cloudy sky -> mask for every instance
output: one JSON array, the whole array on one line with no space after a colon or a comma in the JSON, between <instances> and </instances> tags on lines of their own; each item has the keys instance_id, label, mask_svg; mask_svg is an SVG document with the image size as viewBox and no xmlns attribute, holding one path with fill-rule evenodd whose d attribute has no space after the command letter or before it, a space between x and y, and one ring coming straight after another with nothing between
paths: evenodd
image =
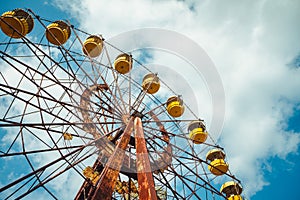
<instances>
[{"instance_id":1,"label":"cloudy sky","mask_svg":"<svg viewBox=\"0 0 300 200\"><path fill-rule=\"evenodd\" d=\"M127 1L117 0L84 0L72 1L56 0L54 1L40 1L33 5L32 1L1 1L1 12L15 8L30 8L43 17L51 19L57 18L68 19L79 28L90 33L101 33L106 38L111 38L125 32L142 28L154 28L167 29L184 35L202 47L214 63L222 80L225 93L225 117L223 129L219 141L226 150L231 170L243 183L246 197L253 200L268 199L294 199L300 195L297 187L300 176L299 154L300 132L300 97L299 93L300 81L300 0L248 0L242 1L232 0L228 1L216 0L131 0ZM197 89L195 95L202 95Z\"/></svg>"}]
</instances>

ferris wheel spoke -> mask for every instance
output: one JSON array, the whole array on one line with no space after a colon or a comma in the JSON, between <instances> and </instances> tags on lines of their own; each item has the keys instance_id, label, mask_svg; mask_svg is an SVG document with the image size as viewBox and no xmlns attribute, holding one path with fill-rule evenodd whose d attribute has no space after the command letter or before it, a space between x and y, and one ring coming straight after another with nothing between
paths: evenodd
<instances>
[{"instance_id":1,"label":"ferris wheel spoke","mask_svg":"<svg viewBox=\"0 0 300 200\"><path fill-rule=\"evenodd\" d=\"M168 120L160 120L160 122L165 123L174 123L172 124L176 123L185 122L191 122L196 120L194 119L170 119ZM143 123L156 123L156 121L154 120L143 120Z\"/></svg>"},{"instance_id":2,"label":"ferris wheel spoke","mask_svg":"<svg viewBox=\"0 0 300 200\"><path fill-rule=\"evenodd\" d=\"M1 88L0 89L0 90L10 95L11 96L15 97L14 98L19 100L23 102L27 105L29 105L34 108L40 109L41 111L53 116L54 117L56 117L61 120L65 122L67 122L64 118L57 116L54 114L50 112L49 111L42 108L41 108L35 104L22 98L17 95L15 95L15 94ZM27 94L29 93L30 95L30 92L26 92Z\"/></svg>"},{"instance_id":3,"label":"ferris wheel spoke","mask_svg":"<svg viewBox=\"0 0 300 200\"><path fill-rule=\"evenodd\" d=\"M7 120L3 119L0 119L0 122L5 122L5 124L0 124L0 127L19 127L24 126L28 127L37 128L37 129L42 126L44 127L47 126L55 126L72 125L76 126L79 125L94 124L94 122L89 123L81 122L74 122L58 123L60 122L55 123L49 122L51 123L23 123L12 121ZM122 124L122 122L100 122L103 124ZM48 128L44 128L43 130L49 130ZM53 132L56 132L54 129Z\"/></svg>"},{"instance_id":4,"label":"ferris wheel spoke","mask_svg":"<svg viewBox=\"0 0 300 200\"><path fill-rule=\"evenodd\" d=\"M201 163L205 163L207 166L211 166L211 164L205 160L203 160L195 155L189 152L182 149L181 147L171 144L171 146L179 150L180 151L185 153L190 156L194 159ZM225 175L239 182L239 181L236 177L232 175L227 172L223 174Z\"/></svg>"},{"instance_id":5,"label":"ferris wheel spoke","mask_svg":"<svg viewBox=\"0 0 300 200\"><path fill-rule=\"evenodd\" d=\"M154 179L160 183L165 186L169 186L168 187L171 191L173 195L172 197L178 200L180 199L184 199L185 198L174 189L172 187L169 183L167 179L166 178L163 173L160 173L160 175L164 178L162 179L166 182L164 182L160 179L159 178L154 176Z\"/></svg>"},{"instance_id":6,"label":"ferris wheel spoke","mask_svg":"<svg viewBox=\"0 0 300 200\"><path fill-rule=\"evenodd\" d=\"M42 66L46 68L48 72L50 72L54 73L56 71L50 69L54 67L55 66L60 66L59 63L49 56L50 54L51 56L51 51L49 47L48 51L49 49L49 55L44 52L39 46L39 44L36 44L32 42L28 39L26 38L22 38L22 39L24 43L37 59L39 62L39 64L37 69ZM46 58L49 59L50 62L53 62L57 65L50 65L53 66L49 68L46 62L45 63ZM43 55L38 55L37 52L41 52L42 54ZM55 79L55 76L54 77Z\"/></svg>"},{"instance_id":7,"label":"ferris wheel spoke","mask_svg":"<svg viewBox=\"0 0 300 200\"><path fill-rule=\"evenodd\" d=\"M159 132L162 134L166 134L173 137L176 136L177 136L177 135L173 133L168 130L168 131L164 129L165 130L161 130L159 127L159 129L154 127L150 125L146 126L148 125L144 125L144 127L147 131L147 133L152 131ZM157 137L159 136L155 135L152 134L153 137Z\"/></svg>"},{"instance_id":8,"label":"ferris wheel spoke","mask_svg":"<svg viewBox=\"0 0 300 200\"><path fill-rule=\"evenodd\" d=\"M29 190L16 198L16 199L20 199L23 198L29 194L33 192L37 189L41 187L46 188L45 184L46 184L66 172L72 168L74 168L74 166L80 163L84 160L92 156L95 153L91 153L80 160L76 162L71 165L67 166L66 168L60 171L56 174L53 175L45 180L39 181L39 183L35 186L33 187ZM56 198L55 195L54 197ZM65 159L64 157L63 159Z\"/></svg>"},{"instance_id":9,"label":"ferris wheel spoke","mask_svg":"<svg viewBox=\"0 0 300 200\"><path fill-rule=\"evenodd\" d=\"M119 101L123 107L123 112L129 114L130 112L130 106L128 102L123 99L126 97L126 93L131 93L131 88L124 88L124 83L127 81L126 78L123 77L119 75L117 75L117 77L115 81L117 83L114 85L115 91L115 96L117 96L119 100ZM122 78L123 80L120 79ZM128 109L129 107L129 111Z\"/></svg>"},{"instance_id":10,"label":"ferris wheel spoke","mask_svg":"<svg viewBox=\"0 0 300 200\"><path fill-rule=\"evenodd\" d=\"M159 132L162 134L166 134L171 136L171 137L183 139L187 141L187 142L190 141L192 142L193 141L192 139L187 137L187 133L183 133L181 134L175 133L177 134L172 133L172 131L168 130L168 131L166 130L162 131L159 129L152 126L146 126L145 124L144 128L147 129L154 131ZM202 143L204 145L213 147L221 149L221 147L217 145L213 144L205 143L206 142ZM155 135L152 134L153 138L160 138L159 136ZM205 150L204 148L201 152L197 152L200 153ZM187 147L185 148L190 148L188 147Z\"/></svg>"},{"instance_id":11,"label":"ferris wheel spoke","mask_svg":"<svg viewBox=\"0 0 300 200\"><path fill-rule=\"evenodd\" d=\"M130 113L132 106L132 98L131 100L132 96L132 78L131 73L129 73L128 82L127 80L128 84L128 92L129 90L128 95L128 113Z\"/></svg>"},{"instance_id":12,"label":"ferris wheel spoke","mask_svg":"<svg viewBox=\"0 0 300 200\"><path fill-rule=\"evenodd\" d=\"M164 130L163 132L167 134L172 136L172 137L184 139L187 141L194 141L191 138L187 137L188 133L182 132L183 133L178 133L174 134L170 129L169 131L170 127L167 128L168 131ZM216 144L212 144L204 142L201 144L208 146L220 149L223 149L218 145ZM160 130L152 126L145 126L145 128L156 131L160 131ZM156 121L150 121L148 120L144 123L146 124L150 123L154 123L155 122L156 124ZM184 122L191 122L195 120L193 120L184 120ZM169 122L171 121L166 121L162 120L159 122ZM193 151L194 147L193 149L191 145L190 146L191 150ZM206 149L201 150L203 151ZM175 128L177 129L176 126ZM197 152L200 153L202 152ZM155 135L154 136L155 138Z\"/></svg>"},{"instance_id":13,"label":"ferris wheel spoke","mask_svg":"<svg viewBox=\"0 0 300 200\"><path fill-rule=\"evenodd\" d=\"M40 88L38 84L31 79L31 78L24 74L23 76L27 78L29 80L38 88L42 90L50 97L46 97L44 96L42 97L48 100L54 101L58 102L57 101L55 98L42 88ZM31 92L19 89L20 88L15 88L10 86L1 84L1 87L8 88L15 90L20 91L26 94L29 94L33 96L39 96L39 95L31 93ZM4 92L5 92L11 96L12 96L19 99L25 102L27 101L19 97L15 94L13 92L9 92L1 88L0 89ZM14 66L14 65L5 59L4 59L8 64L14 68L20 73L22 74L22 72L15 67ZM28 67L30 66L25 65L27 64L20 62L22 61L14 60L16 61L23 64ZM63 107L65 103L62 103L62 105ZM72 104L71 106L73 106ZM66 109L68 109L67 107Z\"/></svg>"},{"instance_id":14,"label":"ferris wheel spoke","mask_svg":"<svg viewBox=\"0 0 300 200\"><path fill-rule=\"evenodd\" d=\"M167 180L166 176L160 171L159 170L159 175L162 176L162 177L165 182L162 181L162 180L155 176L153 176L155 179L156 180L162 184L163 185L167 185L173 194L176 199L179 199L179 197L183 199L185 198L175 190L173 189L169 183L170 180ZM155 160L151 154L149 154L150 159L153 161L155 161ZM155 167L159 168L159 166L155 163L157 162L154 162L155 166Z\"/></svg>"},{"instance_id":15,"label":"ferris wheel spoke","mask_svg":"<svg viewBox=\"0 0 300 200\"><path fill-rule=\"evenodd\" d=\"M103 116L114 119L116 116L120 118L122 114L112 108L105 100L98 95L94 94L93 95L100 101L99 103L94 100L91 100L87 98L82 98L85 102L91 106L92 107L86 108L81 108L84 106L79 105L80 110L91 112L93 114L97 114L100 112L95 111L94 108L95 107L102 110L103 112ZM104 114L104 112L108 113L108 114ZM109 107L104 107L106 105ZM103 94L102 92L100 95ZM111 115L108 115L109 113ZM100 105L103 104L105 105ZM87 90L89 90L88 88Z\"/></svg>"},{"instance_id":16,"label":"ferris wheel spoke","mask_svg":"<svg viewBox=\"0 0 300 200\"><path fill-rule=\"evenodd\" d=\"M37 47L36 47L39 51L43 52L45 56L47 56L51 61L55 62L57 66L58 66L65 72L69 74L66 70L67 69L65 69L59 65L59 64L46 54L40 49ZM24 63L20 62L22 61L17 60L14 58L3 52L0 53L4 54L12 59L17 62L27 67L28 68L30 67ZM32 70L40 74L42 77L46 75L40 73L36 70L32 69L34 68L29 68ZM60 83L54 75L55 82L54 80L53 82L60 85ZM74 58L70 55L70 56L72 59L79 67L80 69L80 66ZM90 76L82 69L84 73L85 73L88 78ZM67 90L69 89L63 86L62 87L63 89ZM43 65L47 68L46 64ZM111 98L107 98L108 100ZM29 48L31 48L30 45ZM70 69L72 69L71 66ZM80 80L79 83L81 83ZM75 80L75 75L74 78ZM91 80L92 82L92 79Z\"/></svg>"},{"instance_id":17,"label":"ferris wheel spoke","mask_svg":"<svg viewBox=\"0 0 300 200\"><path fill-rule=\"evenodd\" d=\"M53 161L43 166L36 169L30 173L27 174L7 185L1 188L0 187L0 192L2 192L6 190L23 181L30 177L36 175L34 174L42 172L46 169L50 167L60 161L65 159L73 154L78 153L76 152L81 151L86 147L81 145L80 148L78 148L71 152L67 154L63 157L60 157Z\"/></svg>"},{"instance_id":18,"label":"ferris wheel spoke","mask_svg":"<svg viewBox=\"0 0 300 200\"><path fill-rule=\"evenodd\" d=\"M75 64L84 74L93 84L97 84L90 76L87 72L78 62L67 50L66 53L72 60ZM106 81L102 76L103 75L99 74L99 78L103 81L104 84L108 85ZM109 87L108 90L112 96L115 101L117 102L115 96L114 94L113 96L113 92L112 92ZM94 69L95 67L95 66L94 62L91 62L91 66L92 65ZM116 105L112 102L111 102L113 106L114 105ZM122 108L121 110L118 111L122 113ZM60 48L65 49L63 46ZM107 97L107 99L111 101L109 97L108 99ZM74 32L76 32L75 29ZM117 109L116 107L115 109Z\"/></svg>"},{"instance_id":19,"label":"ferris wheel spoke","mask_svg":"<svg viewBox=\"0 0 300 200\"><path fill-rule=\"evenodd\" d=\"M65 163L64 163L59 166L46 177L44 177L42 181L40 180L39 179L39 178L43 172L44 173L46 169L44 169L40 172L38 172L35 174L34 175L37 176L35 182L39 181L39 184L34 187L32 187L36 184L34 182L32 185L26 193L22 194L19 198L23 197L29 194L40 187L41 187L45 188L44 184L52 180L60 175L71 168L71 167L73 168L82 176L74 166L80 163L84 160L93 155L95 153L93 152L87 156L83 157L85 155L83 155L81 159L76 159L76 154L79 154L81 152L78 152L71 156L77 161L71 164L63 170L56 174L53 174L65 165L67 164ZM20 186L20 188L24 187L27 183L31 181L32 180L27 181L27 182ZM67 156L62 156L62 158L66 160L67 158ZM30 161L27 156L27 154L25 155L28 160L29 164L30 162ZM34 178L33 174L31 179L33 179ZM39 170L34 170L33 168L33 171L37 171ZM23 179L25 178L26 180L26 177L23 177ZM82 147L81 145L80 147ZM51 167L50 165L49 167Z\"/></svg>"},{"instance_id":20,"label":"ferris wheel spoke","mask_svg":"<svg viewBox=\"0 0 300 200\"><path fill-rule=\"evenodd\" d=\"M105 54L109 62L109 67L111 70L112 76L113 74L114 84L116 89L115 94L116 92L115 96L117 96L120 98L121 102L121 103L123 107L122 111L126 114L126 108L125 103L123 99L123 96L120 90L120 85L119 87L118 81L119 75L113 70L113 66L112 66L110 57L106 47L104 47ZM118 95L117 94L118 92Z\"/></svg>"},{"instance_id":21,"label":"ferris wheel spoke","mask_svg":"<svg viewBox=\"0 0 300 200\"><path fill-rule=\"evenodd\" d=\"M222 194L217 190L207 181L201 177L196 173L189 167L183 162L179 159L173 156L174 159L179 163L181 164L179 165L184 167L195 176L197 177L206 184L210 186L210 189L211 190L215 193L222 196L224 195ZM155 144L161 148L163 148L159 143L154 140L152 140ZM155 149L150 143L146 140L148 145L153 148ZM178 175L176 171L174 171L176 170L171 168L173 173L177 174ZM208 164L207 162L198 158L201 162L204 162ZM172 147L178 148L180 148L176 146L171 144ZM192 192L193 190L188 186L190 185L186 185ZM187 177L183 177L179 176L182 178L180 178L181 180L186 178ZM185 153L192 155L186 151L182 151ZM184 183L186 182L184 181L183 181ZM169 154L168 151L167 153ZM209 188L205 188L208 189L209 189ZM193 157L195 157L194 155ZM165 164L167 164L166 162Z\"/></svg>"},{"instance_id":22,"label":"ferris wheel spoke","mask_svg":"<svg viewBox=\"0 0 300 200\"><path fill-rule=\"evenodd\" d=\"M41 183L40 177L43 172L39 174L34 174L33 178L34 176L36 180L35 182L37 183L37 182ZM35 171L35 170L32 164L27 155L24 155L27 161L30 166L30 168L33 170L31 171ZM50 195L55 197L47 188L43 186L44 188ZM30 189L27 191L28 192Z\"/></svg>"},{"instance_id":23,"label":"ferris wheel spoke","mask_svg":"<svg viewBox=\"0 0 300 200\"><path fill-rule=\"evenodd\" d=\"M188 174L195 169L187 167L186 162L179 162L178 165L179 167L180 165L181 171L180 176L189 183L191 183L196 186L198 186L198 190L203 189L209 190L209 191L213 193L218 194L220 195L219 191L213 189L215 188L211 185L210 181L207 181L203 179L203 184L198 183L197 181L187 177L192 176L194 179L195 175L198 179L199 175L200 174L193 173L195 174ZM167 170L171 173L174 173L171 170ZM183 163L185 163L186 166L183 165ZM177 177L175 176L173 179L174 179ZM184 168L184 169L182 168L183 166ZM172 180L171 178L170 182ZM195 191L194 189L193 191Z\"/></svg>"},{"instance_id":24,"label":"ferris wheel spoke","mask_svg":"<svg viewBox=\"0 0 300 200\"><path fill-rule=\"evenodd\" d=\"M142 103L142 102L146 95L146 92L143 90L141 90L134 101L132 105L132 108L135 110L139 110L139 108Z\"/></svg>"},{"instance_id":25,"label":"ferris wheel spoke","mask_svg":"<svg viewBox=\"0 0 300 200\"><path fill-rule=\"evenodd\" d=\"M65 119L64 118L60 118L58 115L51 112L47 110L42 108L39 106L29 102L27 100L20 98L20 96L19 95L15 95L15 92L12 93L8 91L1 88L0 89L0 90L12 96L16 99L18 99L29 105L38 109L40 109L40 112L44 112L53 116L55 118L52 120L58 119L68 123L66 124L74 124L74 125L79 124L81 123L71 123ZM51 101L57 103L63 104L64 106L65 109L66 107L67 106L72 106L74 105L70 104L51 99L51 98L43 96L33 93L19 89L13 87L7 86L2 85L4 84L0 84L1 87L6 88L17 91L18 94L22 93L30 95L38 98L40 97L46 100ZM18 124L17 122L15 123L4 124L0 124L0 126L10 126L27 125L24 123ZM51 125L63 125L63 123L59 123L51 122ZM116 118L114 117L103 114L101 115L111 118ZM80 117L76 115L78 114L73 114L75 112L71 111L72 114L75 115L75 117L79 118ZM44 123L40 124L43 125L48 125L50 124ZM35 124L27 124L28 126L33 125ZM25 113L22 113L24 114L20 116L24 116ZM10 109L6 110L9 111L9 110ZM70 109L67 110L70 111Z\"/></svg>"},{"instance_id":26,"label":"ferris wheel spoke","mask_svg":"<svg viewBox=\"0 0 300 200\"><path fill-rule=\"evenodd\" d=\"M10 36L9 39L7 43L4 43L5 46L4 51L6 52L10 44L12 44L12 39ZM1 43L1 45L2 45L2 44Z\"/></svg>"},{"instance_id":27,"label":"ferris wheel spoke","mask_svg":"<svg viewBox=\"0 0 300 200\"><path fill-rule=\"evenodd\" d=\"M72 155L71 155L69 159L65 158L63 159L67 162L65 162L56 167L52 172L48 172L48 175L44 177L42 181L49 181L49 179L53 179L58 176L72 168L82 177L85 178L78 170L75 166L82 163L85 160L93 156L94 155L96 150L92 150L94 151L88 151L80 155L81 151L78 152ZM64 167L65 167L63 170L59 171L59 170ZM64 157L64 155L62 155L60 156Z\"/></svg>"},{"instance_id":28,"label":"ferris wheel spoke","mask_svg":"<svg viewBox=\"0 0 300 200\"><path fill-rule=\"evenodd\" d=\"M0 157L5 157L18 156L22 156L26 154L28 155L29 154L37 154L41 153L61 150L72 149L82 147L79 145L77 146L60 147L56 148L42 149L30 151L21 152L7 153L2 152L2 154L0 154Z\"/></svg>"},{"instance_id":29,"label":"ferris wheel spoke","mask_svg":"<svg viewBox=\"0 0 300 200\"><path fill-rule=\"evenodd\" d=\"M198 180L190 180L196 183L193 184L200 186L199 191L202 188L209 190L214 193L216 192L212 190L211 189L212 185L207 185L211 187L206 187L207 184L208 183L211 184L211 182L215 179L209 180L207 174L204 169L204 167L203 170L204 174L199 174L197 171L199 165L201 165L202 168L203 166L203 163L199 162L197 163L191 168L189 169L192 171L196 171L196 174L201 175L205 175L206 177L207 183L205 183L204 181L204 184L200 184L196 181ZM188 173L191 171L186 171L181 173L183 177L187 177L190 176L194 177L196 175ZM182 161L183 163L188 164L187 162ZM181 164L180 166L182 166Z\"/></svg>"},{"instance_id":30,"label":"ferris wheel spoke","mask_svg":"<svg viewBox=\"0 0 300 200\"><path fill-rule=\"evenodd\" d=\"M27 185L31 183L29 182L35 181L34 182L34 184L37 180L34 181L34 180L35 178L33 175L30 179L16 189L15 188L15 192L14 190L9 196L6 196L6 199L8 199L14 195L23 188Z\"/></svg>"},{"instance_id":31,"label":"ferris wheel spoke","mask_svg":"<svg viewBox=\"0 0 300 200\"><path fill-rule=\"evenodd\" d=\"M111 92L111 90L109 86L107 89L108 90L107 92L103 90L100 90L96 91L100 93L99 94L98 96L97 93L93 93L98 100L106 106L109 108L106 108L102 106L102 109L108 112L109 113L114 114L112 115L122 116L122 111L119 107L117 103L113 102L114 98L115 99L117 98ZM96 105L98 106L100 105L95 102L93 102L90 100L85 98L85 101L91 102ZM107 85L105 82L103 85ZM86 90L89 90L89 88L86 88ZM113 110L110 110L111 109Z\"/></svg>"},{"instance_id":32,"label":"ferris wheel spoke","mask_svg":"<svg viewBox=\"0 0 300 200\"><path fill-rule=\"evenodd\" d=\"M186 183L185 177L183 177L179 174L177 173L175 169L170 166L168 167L172 170L171 171L176 177L180 179L182 184L187 187L190 191L191 192L193 193L193 189L191 187L187 181ZM147 144L152 148L155 149L155 148L150 142L146 140ZM154 143L161 148L162 148L162 146L154 140L153 141ZM197 194L193 194L199 199L201 199ZM166 153L170 155L168 156L171 156L168 152ZM161 161L165 162L164 160ZM167 164L169 163L164 163ZM180 163L183 164L185 163ZM196 176L198 176L197 174Z\"/></svg>"}]
</instances>

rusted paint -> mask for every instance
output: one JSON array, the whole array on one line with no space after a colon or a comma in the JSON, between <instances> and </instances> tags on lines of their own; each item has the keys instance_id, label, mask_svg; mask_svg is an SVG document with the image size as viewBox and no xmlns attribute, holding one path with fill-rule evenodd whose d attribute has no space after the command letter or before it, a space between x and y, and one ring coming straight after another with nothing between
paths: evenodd
<instances>
[{"instance_id":1,"label":"rusted paint","mask_svg":"<svg viewBox=\"0 0 300 200\"><path fill-rule=\"evenodd\" d=\"M103 90L108 90L108 88L107 84L95 84L84 90L81 96L80 103L80 111L82 115L84 123L86 123L83 127L84 130L88 133L92 134L95 139L97 139L101 136L100 135L96 129L96 127L91 118L88 111L90 110L90 98L93 93L93 92Z\"/></svg>"},{"instance_id":2,"label":"rusted paint","mask_svg":"<svg viewBox=\"0 0 300 200\"><path fill-rule=\"evenodd\" d=\"M144 200L157 200L157 197L152 173L147 149L143 131L141 119L137 117L136 117L134 122L135 136L136 150L137 156L136 154L137 162L138 184L139 199Z\"/></svg>"},{"instance_id":3,"label":"rusted paint","mask_svg":"<svg viewBox=\"0 0 300 200\"><path fill-rule=\"evenodd\" d=\"M95 193L94 194L92 198L92 200L109 200L112 198L112 194L114 190L119 173L122 166L125 154L125 151L124 151L127 147L129 142L133 127L133 118L131 118L128 123L124 132L113 153L109 159L102 172L100 176L101 177L96 187Z\"/></svg>"},{"instance_id":4,"label":"rusted paint","mask_svg":"<svg viewBox=\"0 0 300 200\"><path fill-rule=\"evenodd\" d=\"M162 135L163 135L162 138L162 140L169 144L170 140L170 138L168 134L163 125L158 118L154 113L155 112L151 111L149 113L152 118L156 123L160 130Z\"/></svg>"}]
</instances>

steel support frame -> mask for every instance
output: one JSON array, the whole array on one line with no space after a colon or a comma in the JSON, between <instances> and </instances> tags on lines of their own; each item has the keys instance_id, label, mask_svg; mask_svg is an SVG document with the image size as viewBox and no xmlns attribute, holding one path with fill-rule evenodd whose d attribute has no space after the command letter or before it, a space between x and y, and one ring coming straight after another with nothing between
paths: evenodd
<instances>
[{"instance_id":1,"label":"steel support frame","mask_svg":"<svg viewBox=\"0 0 300 200\"><path fill-rule=\"evenodd\" d=\"M129 120L123 133L113 153L106 164L100 175L100 178L95 188L94 192L90 193L91 196L87 199L96 200L111 200L118 177L123 164L123 162L125 155L125 151L128 146L131 134L132 134L134 128L136 151L136 165L138 181L138 187L139 199L144 200L157 200L157 198L153 176L147 149L146 144L142 123L141 118L132 116Z\"/></svg>"},{"instance_id":2,"label":"steel support frame","mask_svg":"<svg viewBox=\"0 0 300 200\"><path fill-rule=\"evenodd\" d=\"M149 157L146 145L142 123L140 118L136 117L134 123L135 133L136 155L137 163L138 185L139 199L144 200L157 200L157 194L156 196L155 186L153 178L152 171L150 164Z\"/></svg>"}]
</instances>

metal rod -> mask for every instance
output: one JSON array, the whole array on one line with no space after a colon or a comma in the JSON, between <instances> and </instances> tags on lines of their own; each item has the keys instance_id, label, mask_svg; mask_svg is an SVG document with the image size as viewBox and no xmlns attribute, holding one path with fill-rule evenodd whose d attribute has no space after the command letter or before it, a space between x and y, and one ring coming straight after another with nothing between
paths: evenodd
<instances>
[{"instance_id":1,"label":"metal rod","mask_svg":"<svg viewBox=\"0 0 300 200\"><path fill-rule=\"evenodd\" d=\"M134 122L135 134L136 153L137 165L138 183L139 199L148 200L157 200L157 196L156 194L154 182L151 168L147 149L141 119L138 117L136 117Z\"/></svg>"},{"instance_id":2,"label":"metal rod","mask_svg":"<svg viewBox=\"0 0 300 200\"><path fill-rule=\"evenodd\" d=\"M114 190L117 178L118 178L120 170L122 166L125 155L125 150L127 147L129 142L133 127L133 117L131 117L125 129L123 134L114 151L104 168L100 176L101 177L98 184L97 184L95 192L92 198L92 200L109 200L112 198L112 194Z\"/></svg>"},{"instance_id":3,"label":"metal rod","mask_svg":"<svg viewBox=\"0 0 300 200\"><path fill-rule=\"evenodd\" d=\"M75 153L82 150L82 149L86 147L85 146L81 146L81 147L61 157L43 166L38 169L37 169L26 175L25 175L22 177L7 185L1 188L0 189L0 193L15 185L28 178L39 172L41 172L43 171L54 164L58 162Z\"/></svg>"}]
</instances>

